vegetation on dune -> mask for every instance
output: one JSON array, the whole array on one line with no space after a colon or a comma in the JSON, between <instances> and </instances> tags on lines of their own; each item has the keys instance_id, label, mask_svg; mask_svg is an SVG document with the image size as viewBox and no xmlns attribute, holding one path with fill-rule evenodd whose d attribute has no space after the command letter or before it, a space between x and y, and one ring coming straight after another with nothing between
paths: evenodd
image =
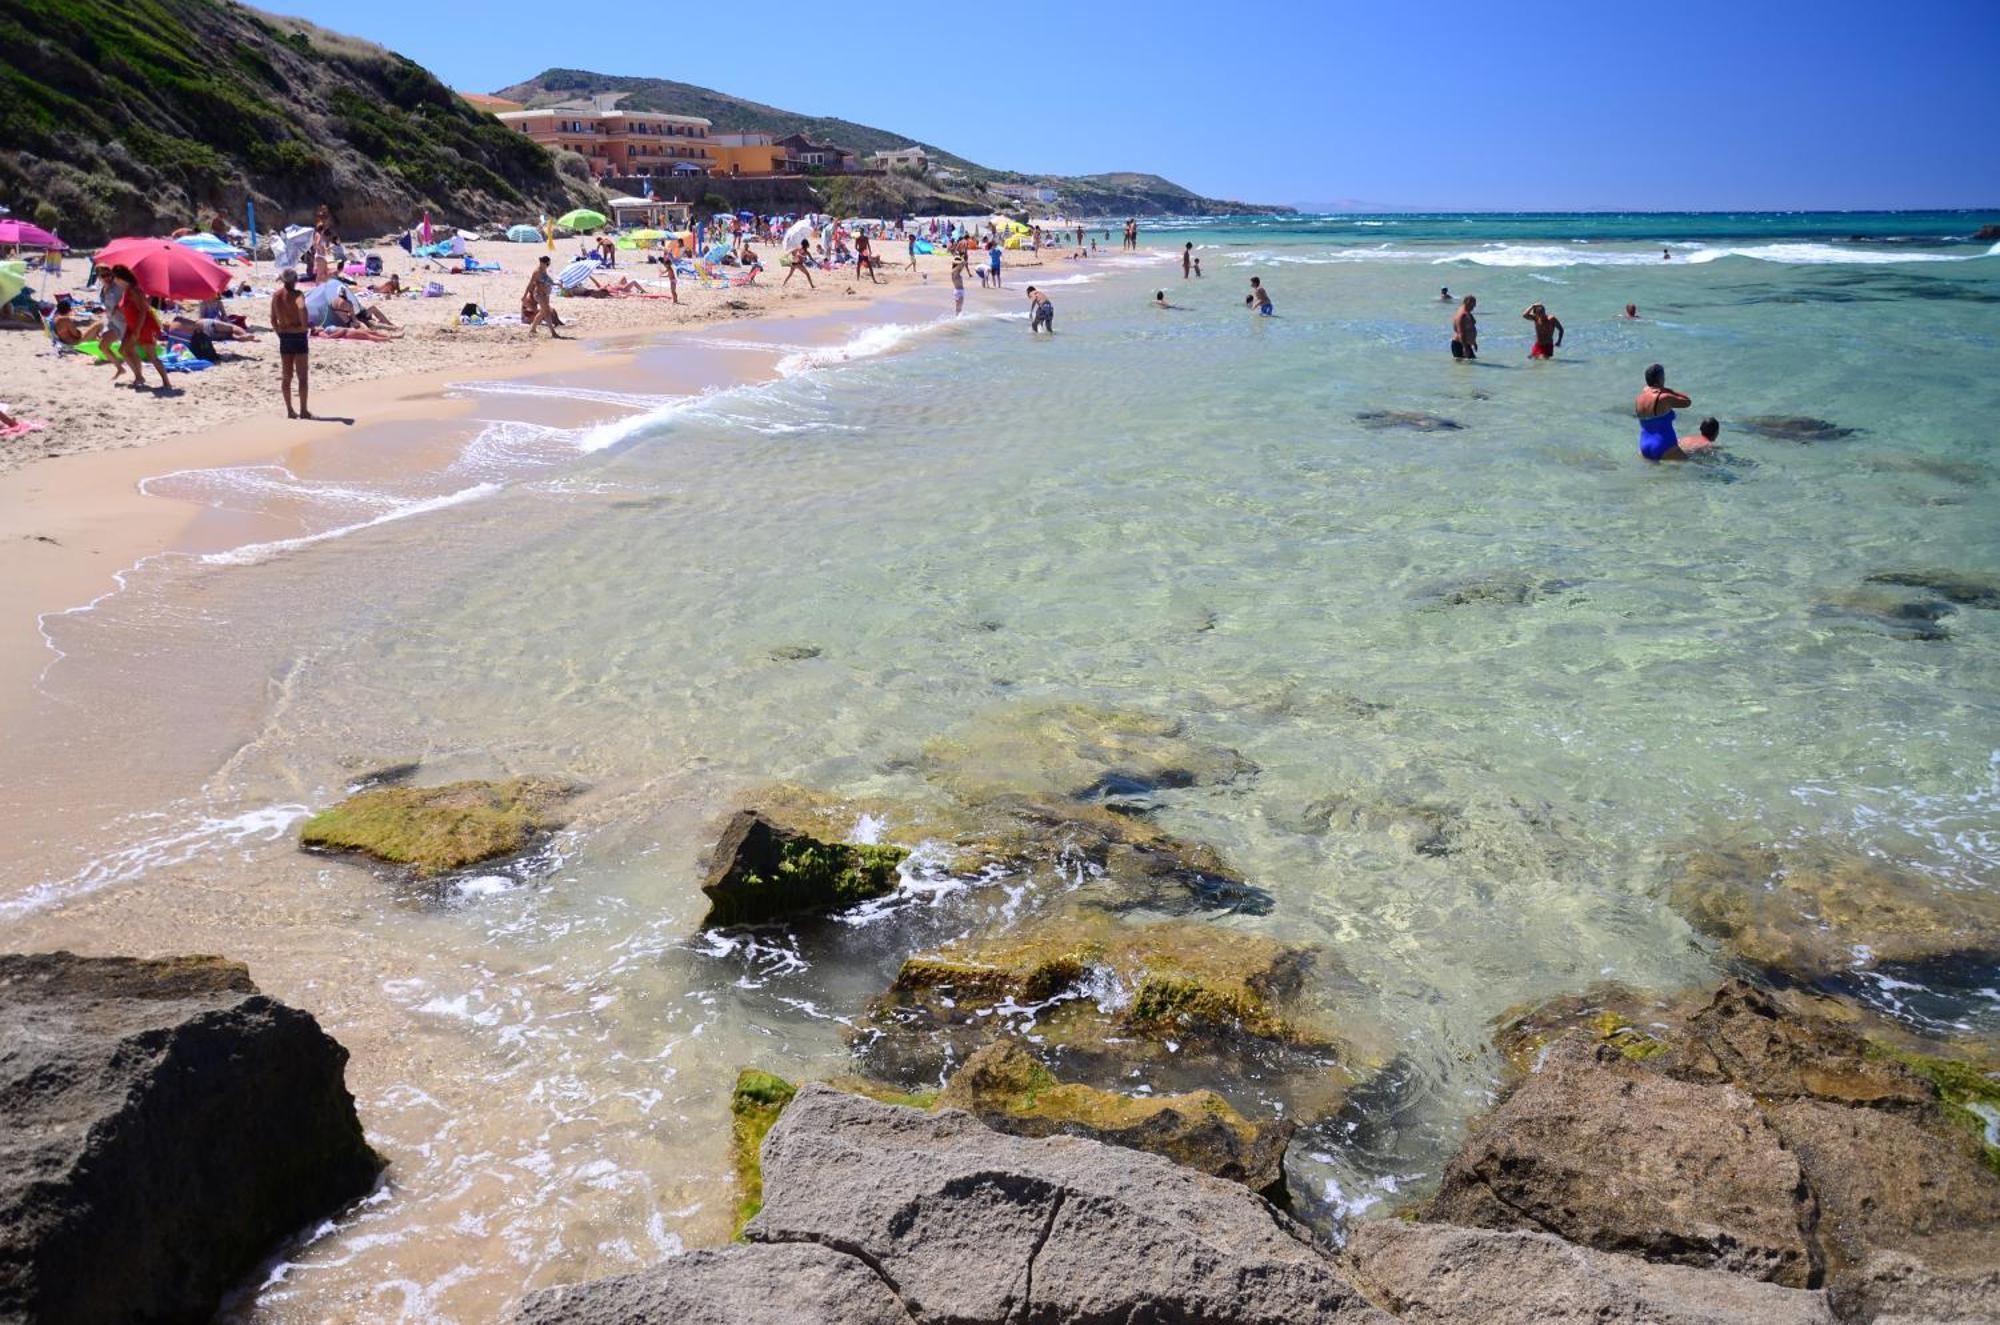
<instances>
[{"instance_id":1,"label":"vegetation on dune","mask_svg":"<svg viewBox=\"0 0 2000 1325\"><path fill-rule=\"evenodd\" d=\"M307 218L321 201L332 205L350 231L387 230L427 207L442 220L481 221L569 202L579 186L558 174L547 152L468 106L421 66L386 49L220 0L23 0L0 11L0 167L0 192L20 215L51 206L71 242L93 243L113 234L204 223L218 210L240 221L245 200L255 200L266 225Z\"/></svg>"}]
</instances>

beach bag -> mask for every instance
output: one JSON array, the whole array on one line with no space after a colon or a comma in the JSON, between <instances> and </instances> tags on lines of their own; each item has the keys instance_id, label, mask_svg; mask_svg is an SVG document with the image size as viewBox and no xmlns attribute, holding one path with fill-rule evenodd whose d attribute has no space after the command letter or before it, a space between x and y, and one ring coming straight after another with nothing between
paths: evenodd
<instances>
[{"instance_id":1,"label":"beach bag","mask_svg":"<svg viewBox=\"0 0 2000 1325\"><path fill-rule=\"evenodd\" d=\"M188 347L195 358L211 362L217 361L218 357L215 345L211 337L202 331L195 331L188 337Z\"/></svg>"},{"instance_id":2,"label":"beach bag","mask_svg":"<svg viewBox=\"0 0 2000 1325\"><path fill-rule=\"evenodd\" d=\"M365 258L364 268L366 275L378 277L383 274L383 265L380 256L371 254Z\"/></svg>"},{"instance_id":3,"label":"beach bag","mask_svg":"<svg viewBox=\"0 0 2000 1325\"><path fill-rule=\"evenodd\" d=\"M485 311L475 302L467 302L461 309L460 318L467 318L482 317Z\"/></svg>"},{"instance_id":4,"label":"beach bag","mask_svg":"<svg viewBox=\"0 0 2000 1325\"><path fill-rule=\"evenodd\" d=\"M422 293L426 297L442 297L446 292L442 284L435 281L427 283Z\"/></svg>"}]
</instances>

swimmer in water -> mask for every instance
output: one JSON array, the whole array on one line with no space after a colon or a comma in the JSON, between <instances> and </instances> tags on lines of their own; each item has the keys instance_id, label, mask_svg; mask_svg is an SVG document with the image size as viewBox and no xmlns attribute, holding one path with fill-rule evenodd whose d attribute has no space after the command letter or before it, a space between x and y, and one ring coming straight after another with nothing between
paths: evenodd
<instances>
[{"instance_id":1,"label":"swimmer in water","mask_svg":"<svg viewBox=\"0 0 2000 1325\"><path fill-rule=\"evenodd\" d=\"M1182 307L1171 303L1166 298L1164 290L1157 290L1152 306L1159 310L1175 310Z\"/></svg>"},{"instance_id":2,"label":"swimmer in water","mask_svg":"<svg viewBox=\"0 0 2000 1325\"><path fill-rule=\"evenodd\" d=\"M1639 314L1635 303L1629 303L1625 306L1623 315L1626 320L1638 320Z\"/></svg>"},{"instance_id":3,"label":"swimmer in water","mask_svg":"<svg viewBox=\"0 0 2000 1325\"><path fill-rule=\"evenodd\" d=\"M1250 293L1246 295L1244 302L1246 306L1253 306L1260 316L1274 316L1272 299L1267 289L1262 286L1260 278L1253 276L1250 280Z\"/></svg>"},{"instance_id":4,"label":"swimmer in water","mask_svg":"<svg viewBox=\"0 0 2000 1325\"><path fill-rule=\"evenodd\" d=\"M1529 353L1529 359L1553 359L1555 350L1562 342L1564 334L1563 324L1546 310L1542 303L1534 303L1521 316L1534 324L1535 342Z\"/></svg>"},{"instance_id":5,"label":"swimmer in water","mask_svg":"<svg viewBox=\"0 0 2000 1325\"><path fill-rule=\"evenodd\" d=\"M1671 261L1671 255L1670 250L1663 248L1662 255L1662 261Z\"/></svg>"},{"instance_id":6,"label":"swimmer in water","mask_svg":"<svg viewBox=\"0 0 2000 1325\"><path fill-rule=\"evenodd\" d=\"M1662 364L1653 364L1644 373L1645 386L1635 399L1635 411L1640 427L1639 454L1648 461L1686 460L1690 451L1705 449L1712 444L1712 439L1704 432L1699 440L1690 439L1684 443L1677 437L1674 426L1677 409L1691 407L1691 397L1665 387L1666 372Z\"/></svg>"},{"instance_id":7,"label":"swimmer in water","mask_svg":"<svg viewBox=\"0 0 2000 1325\"><path fill-rule=\"evenodd\" d=\"M1441 302L1452 302L1453 297L1447 287L1441 287L1440 293L1437 299Z\"/></svg>"},{"instance_id":8,"label":"swimmer in water","mask_svg":"<svg viewBox=\"0 0 2000 1325\"><path fill-rule=\"evenodd\" d=\"M1467 295L1462 300L1452 322L1453 339L1450 343L1450 352L1455 360L1469 361L1477 358L1477 324L1474 312L1477 303L1476 296Z\"/></svg>"}]
</instances>

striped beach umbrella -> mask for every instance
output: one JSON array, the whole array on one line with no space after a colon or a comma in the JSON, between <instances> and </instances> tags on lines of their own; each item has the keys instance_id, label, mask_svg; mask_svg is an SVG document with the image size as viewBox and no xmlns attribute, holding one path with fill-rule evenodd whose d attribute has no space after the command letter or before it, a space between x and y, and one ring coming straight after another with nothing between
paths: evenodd
<instances>
[{"instance_id":1,"label":"striped beach umbrella","mask_svg":"<svg viewBox=\"0 0 2000 1325\"><path fill-rule=\"evenodd\" d=\"M554 279L559 287L565 290L572 290L580 286L592 276L600 267L597 261L585 258L577 260L569 264L556 274Z\"/></svg>"}]
</instances>

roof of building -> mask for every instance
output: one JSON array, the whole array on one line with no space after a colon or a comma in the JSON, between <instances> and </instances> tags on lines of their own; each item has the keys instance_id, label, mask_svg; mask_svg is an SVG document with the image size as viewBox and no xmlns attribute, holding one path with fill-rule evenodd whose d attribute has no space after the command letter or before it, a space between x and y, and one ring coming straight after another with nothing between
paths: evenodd
<instances>
[{"instance_id":1,"label":"roof of building","mask_svg":"<svg viewBox=\"0 0 2000 1325\"><path fill-rule=\"evenodd\" d=\"M460 98L477 109L493 113L519 110L524 108L522 103L486 94L459 92Z\"/></svg>"}]
</instances>

